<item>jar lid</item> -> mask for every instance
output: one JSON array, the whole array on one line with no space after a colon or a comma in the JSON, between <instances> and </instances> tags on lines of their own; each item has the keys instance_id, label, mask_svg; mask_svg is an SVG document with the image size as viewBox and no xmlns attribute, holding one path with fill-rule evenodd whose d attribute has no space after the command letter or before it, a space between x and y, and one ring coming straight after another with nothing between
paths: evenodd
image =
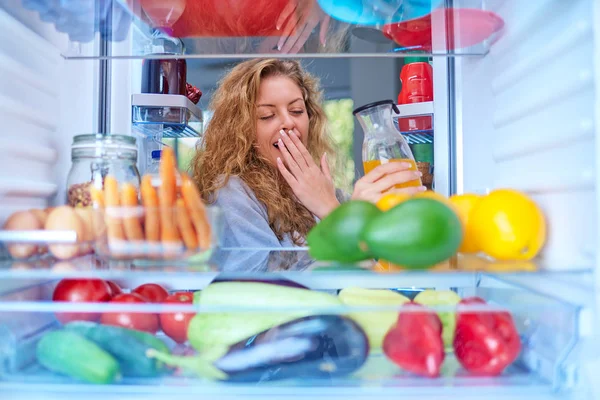
<instances>
[{"instance_id":1,"label":"jar lid","mask_svg":"<svg viewBox=\"0 0 600 400\"><path fill-rule=\"evenodd\" d=\"M101 134L82 134L74 136L71 148L74 149L82 149L107 148L129 150L137 150L135 137L126 135L117 135L109 134L105 135Z\"/></svg>"}]
</instances>

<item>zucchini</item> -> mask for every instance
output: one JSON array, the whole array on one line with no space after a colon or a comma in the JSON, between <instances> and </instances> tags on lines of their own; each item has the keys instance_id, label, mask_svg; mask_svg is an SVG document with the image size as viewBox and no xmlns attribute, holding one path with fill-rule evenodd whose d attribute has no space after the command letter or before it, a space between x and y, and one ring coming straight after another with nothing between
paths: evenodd
<instances>
[{"instance_id":1,"label":"zucchini","mask_svg":"<svg viewBox=\"0 0 600 400\"><path fill-rule=\"evenodd\" d=\"M169 353L169 350L165 343L159 339L149 334L120 327L98 324L93 322L83 321L78 321L65 324L65 329L80 334L98 345L116 358L121 366L121 370L124 376L133 377L157 377L169 370L161 361L147 357L147 350L153 349L159 352L164 352Z\"/></svg>"},{"instance_id":2,"label":"zucchini","mask_svg":"<svg viewBox=\"0 0 600 400\"><path fill-rule=\"evenodd\" d=\"M231 345L273 327L298 318L320 313L319 307L334 307L344 305L339 298L330 294L301 288L281 286L267 283L247 282L220 282L211 284L201 291L194 293L194 303L200 306L230 306L234 308L247 308L249 311L209 313L197 313L190 322L188 329L188 338L191 345L198 351L206 351L215 347ZM253 307L264 309L271 309L277 312L251 312Z\"/></svg>"},{"instance_id":3,"label":"zucchini","mask_svg":"<svg viewBox=\"0 0 600 400\"><path fill-rule=\"evenodd\" d=\"M59 373L94 384L109 384L120 378L120 368L116 359L96 344L75 332L64 330L56 330L45 334L38 343L36 349L37 361L48 370Z\"/></svg>"}]
</instances>

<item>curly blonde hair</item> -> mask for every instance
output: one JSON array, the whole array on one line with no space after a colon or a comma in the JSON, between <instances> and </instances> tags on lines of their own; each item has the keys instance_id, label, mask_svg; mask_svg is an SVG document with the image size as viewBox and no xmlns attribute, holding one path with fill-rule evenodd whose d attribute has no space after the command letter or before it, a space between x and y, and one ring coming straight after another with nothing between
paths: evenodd
<instances>
[{"instance_id":1,"label":"curly blonde hair","mask_svg":"<svg viewBox=\"0 0 600 400\"><path fill-rule=\"evenodd\" d=\"M335 161L326 127L326 116L321 105L322 95L318 80L305 71L297 61L286 59L255 59L242 62L233 68L222 80L212 99L210 107L214 112L206 130L204 139L197 151L191 165L192 175L200 190L204 199L209 203L214 203L219 189L226 185L230 176L238 176L254 193L257 199L266 206L269 225L280 241L288 233L295 244L302 244L304 238L315 223L315 217L305 206L300 203L276 167L259 154L256 143L256 103L261 80L273 76L285 76L294 81L302 91L309 119L309 130L307 140L307 149L318 165L324 152L328 152L328 156L332 161L331 170L335 175Z\"/></svg>"}]
</instances>

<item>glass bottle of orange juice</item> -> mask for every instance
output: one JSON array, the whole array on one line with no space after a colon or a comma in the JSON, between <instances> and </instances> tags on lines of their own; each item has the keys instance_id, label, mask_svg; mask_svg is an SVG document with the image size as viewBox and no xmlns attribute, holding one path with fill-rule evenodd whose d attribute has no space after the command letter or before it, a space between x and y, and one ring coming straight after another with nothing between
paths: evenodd
<instances>
[{"instance_id":1,"label":"glass bottle of orange juice","mask_svg":"<svg viewBox=\"0 0 600 400\"><path fill-rule=\"evenodd\" d=\"M416 171L417 167L411 150L408 144L402 135L394 125L392 117L392 110L399 114L398 108L392 100L385 100L367 104L356 109L352 112L358 120L363 130L364 134L363 148L362 153L364 170L365 175L379 165L391 162L405 162L411 165L410 169ZM421 179L417 179L395 186L397 188L401 188L415 186L422 186Z\"/></svg>"}]
</instances>

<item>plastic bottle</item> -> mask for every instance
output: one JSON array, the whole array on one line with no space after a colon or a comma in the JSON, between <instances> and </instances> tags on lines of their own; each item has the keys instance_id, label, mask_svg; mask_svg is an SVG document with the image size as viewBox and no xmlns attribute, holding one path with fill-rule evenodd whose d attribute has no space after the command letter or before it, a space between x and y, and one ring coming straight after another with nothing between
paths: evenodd
<instances>
[{"instance_id":1,"label":"plastic bottle","mask_svg":"<svg viewBox=\"0 0 600 400\"><path fill-rule=\"evenodd\" d=\"M400 76L402 87L398 97L398 104L406 104L433 101L433 70L427 57L406 57L405 64L401 71ZM407 118L399 119L399 128L401 132L427 130L432 129L432 118L428 116L423 117Z\"/></svg>"}]
</instances>

